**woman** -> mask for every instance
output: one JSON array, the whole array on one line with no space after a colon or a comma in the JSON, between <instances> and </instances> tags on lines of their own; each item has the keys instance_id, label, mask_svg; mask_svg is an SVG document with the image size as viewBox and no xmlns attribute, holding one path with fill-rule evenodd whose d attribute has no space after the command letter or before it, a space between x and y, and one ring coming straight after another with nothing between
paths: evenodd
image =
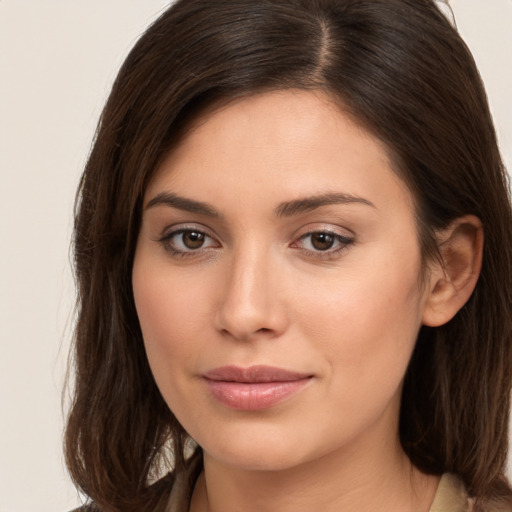
<instances>
[{"instance_id":1,"label":"woman","mask_svg":"<svg viewBox=\"0 0 512 512\"><path fill-rule=\"evenodd\" d=\"M505 177L483 87L469 51L432 0L181 0L172 5L139 40L121 69L106 106L78 194L75 231L75 256L79 298L75 343L76 388L66 434L67 463L77 485L101 511L365 510L421 511L512 510L512 493L505 475L511 365L512 217Z\"/></svg>"}]
</instances>

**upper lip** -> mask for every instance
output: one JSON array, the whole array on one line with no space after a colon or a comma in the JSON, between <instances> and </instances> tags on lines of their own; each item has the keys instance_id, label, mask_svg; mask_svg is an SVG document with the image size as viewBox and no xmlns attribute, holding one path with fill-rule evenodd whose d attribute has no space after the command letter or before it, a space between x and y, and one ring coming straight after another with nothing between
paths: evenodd
<instances>
[{"instance_id":1,"label":"upper lip","mask_svg":"<svg viewBox=\"0 0 512 512\"><path fill-rule=\"evenodd\" d=\"M257 365L245 368L232 365L215 368L209 371L204 374L204 378L215 381L221 381L247 383L278 382L287 382L299 380L311 377L313 375L305 373L292 371L277 367L261 365Z\"/></svg>"}]
</instances>

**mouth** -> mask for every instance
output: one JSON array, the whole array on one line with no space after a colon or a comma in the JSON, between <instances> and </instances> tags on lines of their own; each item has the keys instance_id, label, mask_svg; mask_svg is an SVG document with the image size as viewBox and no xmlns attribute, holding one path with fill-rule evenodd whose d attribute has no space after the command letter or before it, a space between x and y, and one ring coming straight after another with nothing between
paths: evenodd
<instances>
[{"instance_id":1,"label":"mouth","mask_svg":"<svg viewBox=\"0 0 512 512\"><path fill-rule=\"evenodd\" d=\"M251 411L267 409L272 407L291 397L306 387L313 379L314 375L299 372L295 372L280 368L268 366L259 365L246 368L234 366L227 366L216 368L207 372L203 376L204 381L215 399L225 406L232 409Z\"/></svg>"}]
</instances>

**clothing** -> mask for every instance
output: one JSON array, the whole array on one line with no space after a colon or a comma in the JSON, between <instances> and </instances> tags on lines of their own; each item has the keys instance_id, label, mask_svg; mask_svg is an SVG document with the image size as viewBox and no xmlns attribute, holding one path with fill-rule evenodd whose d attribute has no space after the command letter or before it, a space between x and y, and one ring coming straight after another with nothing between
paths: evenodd
<instances>
[{"instance_id":1,"label":"clothing","mask_svg":"<svg viewBox=\"0 0 512 512\"><path fill-rule=\"evenodd\" d=\"M471 508L463 485L459 478L454 475L446 473L442 476L434 499L429 512L471 512ZM170 498L165 512L188 512L191 495L198 476L202 469L202 462L201 457L196 457L188 467L186 471L178 475L173 483ZM96 509L84 506L72 512L95 512Z\"/></svg>"},{"instance_id":2,"label":"clothing","mask_svg":"<svg viewBox=\"0 0 512 512\"><path fill-rule=\"evenodd\" d=\"M463 485L459 478L454 475L446 473L442 476L433 502L429 512L469 512L471 509L469 505L467 496Z\"/></svg>"},{"instance_id":3,"label":"clothing","mask_svg":"<svg viewBox=\"0 0 512 512\"><path fill-rule=\"evenodd\" d=\"M459 478L454 475L446 473L442 476L434 499L429 512L470 512L470 508L467 496L463 485ZM166 512L188 512L190 499L196 479L201 469L201 460L199 459L190 465L188 471L177 477L172 490Z\"/></svg>"}]
</instances>

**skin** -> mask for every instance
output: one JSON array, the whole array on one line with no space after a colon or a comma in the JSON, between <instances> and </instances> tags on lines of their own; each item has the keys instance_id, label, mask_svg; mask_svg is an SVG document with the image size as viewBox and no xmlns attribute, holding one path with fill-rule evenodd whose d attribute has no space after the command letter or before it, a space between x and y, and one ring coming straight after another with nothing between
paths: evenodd
<instances>
[{"instance_id":1,"label":"skin","mask_svg":"<svg viewBox=\"0 0 512 512\"><path fill-rule=\"evenodd\" d=\"M385 146L319 92L283 91L257 95L233 102L204 116L164 161L146 190L144 212L133 268L133 290L149 362L164 399L183 426L204 450L204 471L196 484L191 506L192 512L277 511L428 511L439 479L421 474L404 455L398 440L398 419L402 382L421 324L445 321L432 319L440 305L431 299L440 286L422 266L412 195L392 168ZM313 375L307 386L278 405L259 411L239 411L225 406L213 397L203 379L204 372L223 365L251 366L257 364L270 365ZM360 200L324 205L302 211L275 212L283 202L340 193ZM186 210L161 201L164 193L208 204L218 215ZM310 233L333 233L333 247L319 251ZM193 231L204 233L204 245L186 247Z\"/></svg>"}]
</instances>

